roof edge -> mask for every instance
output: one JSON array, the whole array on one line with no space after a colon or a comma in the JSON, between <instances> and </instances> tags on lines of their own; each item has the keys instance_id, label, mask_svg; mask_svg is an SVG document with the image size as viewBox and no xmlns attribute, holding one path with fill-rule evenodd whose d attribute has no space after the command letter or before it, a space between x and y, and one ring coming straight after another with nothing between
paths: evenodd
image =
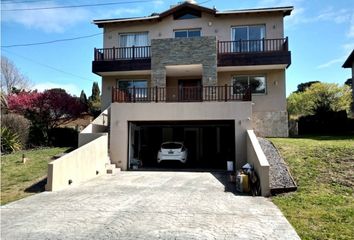
<instances>
[{"instance_id":1,"label":"roof edge","mask_svg":"<svg viewBox=\"0 0 354 240\"><path fill-rule=\"evenodd\" d=\"M278 12L283 12L283 16L287 16L290 15L294 8L293 6L280 7L268 8L259 8L249 9L233 10L219 11L201 6L186 2L176 6L172 8L157 15L142 17L123 18L107 19L103 19L93 20L92 23L98 25L98 27L102 27L103 24L116 23L131 22L142 21L146 21L156 19L161 19L184 7L188 6L194 8L198 9L202 11L217 15L225 15L240 14L255 13Z\"/></svg>"},{"instance_id":2,"label":"roof edge","mask_svg":"<svg viewBox=\"0 0 354 240\"><path fill-rule=\"evenodd\" d=\"M281 7L263 8L256 8L248 9L232 10L228 10L224 11L216 12L216 15L220 15L235 14L249 13L266 12L277 12L279 11L284 13L284 16L290 15L294 8L293 6L284 6L286 7Z\"/></svg>"},{"instance_id":3,"label":"roof edge","mask_svg":"<svg viewBox=\"0 0 354 240\"><path fill-rule=\"evenodd\" d=\"M349 58L347 58L342 66L342 68L352 68L354 60L354 50L352 50L351 54L347 57Z\"/></svg>"}]
</instances>

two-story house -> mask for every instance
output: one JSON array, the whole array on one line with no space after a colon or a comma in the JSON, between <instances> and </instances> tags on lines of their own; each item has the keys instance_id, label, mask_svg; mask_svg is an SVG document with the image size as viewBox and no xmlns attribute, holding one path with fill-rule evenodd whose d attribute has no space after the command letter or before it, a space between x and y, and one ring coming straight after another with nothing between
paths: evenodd
<instances>
[{"instance_id":1,"label":"two-story house","mask_svg":"<svg viewBox=\"0 0 354 240\"><path fill-rule=\"evenodd\" d=\"M161 13L154 13L146 17L93 20L95 24L104 31L103 48L94 48L93 72L102 77L102 110L109 108L109 145L111 162L124 170L130 168L135 159L141 160L145 167L156 167L156 154L162 142L169 141L184 142L189 151L190 163L189 167L212 168L226 168L226 161L235 161L237 168L246 162L246 130L253 129L259 136L288 137L288 117L286 109L285 72L291 62L291 54L288 47L288 38L284 36L284 17L290 15L293 7L285 7L222 11L205 7L189 2L183 2Z\"/></svg>"}]
</instances>

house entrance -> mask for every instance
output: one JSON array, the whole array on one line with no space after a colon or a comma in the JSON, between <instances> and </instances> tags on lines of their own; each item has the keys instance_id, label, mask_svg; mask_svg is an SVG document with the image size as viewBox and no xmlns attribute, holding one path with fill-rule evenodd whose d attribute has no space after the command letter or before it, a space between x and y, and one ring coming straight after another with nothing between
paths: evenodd
<instances>
[{"instance_id":1,"label":"house entrance","mask_svg":"<svg viewBox=\"0 0 354 240\"><path fill-rule=\"evenodd\" d=\"M175 170L198 169L208 169L227 170L227 161L235 161L235 132L234 121L159 121L157 122L129 122L130 131L129 138L129 153L128 160L130 169L168 169ZM168 159L158 162L158 153L161 149L162 144L169 142L180 144L186 149L187 155L187 160L183 162L177 159ZM172 149L171 153L176 150Z\"/></svg>"},{"instance_id":2,"label":"house entrance","mask_svg":"<svg viewBox=\"0 0 354 240\"><path fill-rule=\"evenodd\" d=\"M188 79L178 80L179 92L178 94L180 102L181 101L187 101L185 102L191 101L195 102L196 101L201 101L202 99L202 94L201 81L200 79L196 80L195 79L191 80Z\"/></svg>"}]
</instances>

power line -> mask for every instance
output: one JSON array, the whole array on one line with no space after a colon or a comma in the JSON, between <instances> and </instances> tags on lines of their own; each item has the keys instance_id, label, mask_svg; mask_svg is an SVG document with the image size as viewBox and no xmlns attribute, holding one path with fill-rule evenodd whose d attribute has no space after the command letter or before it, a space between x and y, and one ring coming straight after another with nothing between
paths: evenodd
<instances>
[{"instance_id":1,"label":"power line","mask_svg":"<svg viewBox=\"0 0 354 240\"><path fill-rule=\"evenodd\" d=\"M73 5L64 6L46 7L27 8L3 9L0 10L2 11L24 11L41 10L60 9L71 8L90 7L103 6L114 5L127 4L136 3L151 2L151 0L137 0L133 1L117 2L103 3L91 4Z\"/></svg>"},{"instance_id":2,"label":"power line","mask_svg":"<svg viewBox=\"0 0 354 240\"><path fill-rule=\"evenodd\" d=\"M77 37L61 39L59 39L48 41L41 42L29 43L20 44L6 45L1 46L1 48L6 48L19 47L28 46L41 45L55 43L60 42L71 41L81 39L88 38L104 34L102 33L98 33L96 34L86 35Z\"/></svg>"},{"instance_id":3,"label":"power line","mask_svg":"<svg viewBox=\"0 0 354 240\"><path fill-rule=\"evenodd\" d=\"M94 34L81 36L77 37L60 39L53 40L41 42L28 43L18 44L6 45L2 45L1 48L5 48L22 47L30 46L41 45L49 44L53 43L70 41L82 39L89 38L97 36L104 34L104 32L100 33L98 33ZM199 4L203 4L211 1L213 0L208 0L201 3ZM117 30L113 30L105 32L106 34L112 32L116 31Z\"/></svg>"},{"instance_id":4,"label":"power line","mask_svg":"<svg viewBox=\"0 0 354 240\"><path fill-rule=\"evenodd\" d=\"M72 73L68 72L65 71L49 65L39 62L30 58L19 55L13 52L6 50L2 50L4 51L11 54L19 57L24 59L28 61L42 66L53 70L64 74L71 75L71 76L85 80L87 80L89 79Z\"/></svg>"},{"instance_id":5,"label":"power line","mask_svg":"<svg viewBox=\"0 0 354 240\"><path fill-rule=\"evenodd\" d=\"M1 1L1 4L13 4L28 3L32 3L41 2L45 2L54 1L52 0L31 0L27 1Z\"/></svg>"}]
</instances>

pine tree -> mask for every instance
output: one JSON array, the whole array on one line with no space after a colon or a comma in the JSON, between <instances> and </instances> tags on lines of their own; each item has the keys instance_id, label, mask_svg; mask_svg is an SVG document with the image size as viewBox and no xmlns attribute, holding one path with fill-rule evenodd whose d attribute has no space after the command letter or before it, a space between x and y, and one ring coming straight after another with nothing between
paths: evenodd
<instances>
[{"instance_id":1,"label":"pine tree","mask_svg":"<svg viewBox=\"0 0 354 240\"><path fill-rule=\"evenodd\" d=\"M92 101L95 101L100 100L100 91L99 86L97 82L94 82L92 88L92 92L91 97L90 97Z\"/></svg>"},{"instance_id":2,"label":"pine tree","mask_svg":"<svg viewBox=\"0 0 354 240\"><path fill-rule=\"evenodd\" d=\"M89 106L88 100L86 95L84 91L85 90L82 90L80 95L79 102L81 103L83 107L83 111L87 112L86 111L88 110Z\"/></svg>"},{"instance_id":3,"label":"pine tree","mask_svg":"<svg viewBox=\"0 0 354 240\"><path fill-rule=\"evenodd\" d=\"M101 106L100 91L99 86L97 82L94 82L92 86L92 95L89 97L88 102L89 107L89 111L93 116L97 116L100 114L101 110Z\"/></svg>"},{"instance_id":4,"label":"pine tree","mask_svg":"<svg viewBox=\"0 0 354 240\"><path fill-rule=\"evenodd\" d=\"M80 96L80 102L85 105L87 105L88 102L87 97L84 91L85 90L82 90Z\"/></svg>"}]
</instances>

